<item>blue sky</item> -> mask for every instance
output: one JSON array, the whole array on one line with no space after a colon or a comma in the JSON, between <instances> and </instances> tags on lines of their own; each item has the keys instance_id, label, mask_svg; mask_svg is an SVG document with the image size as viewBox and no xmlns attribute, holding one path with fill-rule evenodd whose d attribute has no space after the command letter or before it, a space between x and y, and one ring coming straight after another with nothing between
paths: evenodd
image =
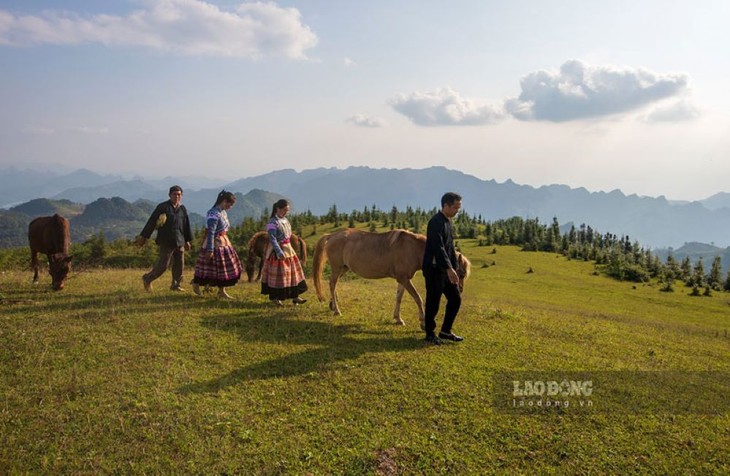
<instances>
[{"instance_id":1,"label":"blue sky","mask_svg":"<svg viewBox=\"0 0 730 476\"><path fill-rule=\"evenodd\" d=\"M357 165L394 168L418 168L441 165L486 179L507 180L537 186L554 183L677 199L700 199L730 188L730 31L725 24L730 15L730 1L565 1L413 0L240 2L187 0L73 1L0 1L0 166L55 163L101 171L141 176L198 175L233 180L274 170Z\"/></svg>"}]
</instances>

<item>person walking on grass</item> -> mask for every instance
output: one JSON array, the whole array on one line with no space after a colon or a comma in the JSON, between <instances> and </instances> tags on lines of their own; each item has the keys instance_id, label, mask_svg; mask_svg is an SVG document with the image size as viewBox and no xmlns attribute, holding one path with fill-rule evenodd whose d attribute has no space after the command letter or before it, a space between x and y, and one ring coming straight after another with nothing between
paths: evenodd
<instances>
[{"instance_id":1,"label":"person walking on grass","mask_svg":"<svg viewBox=\"0 0 730 476\"><path fill-rule=\"evenodd\" d=\"M238 256L227 235L230 224L226 212L236 203L236 196L231 192L222 190L218 195L214 206L207 212L205 234L202 245L199 251L192 283L193 290L197 295L201 295L200 285L218 287L218 297L225 299L234 299L226 292L225 288L235 285L241 277L242 267Z\"/></svg>"},{"instance_id":2,"label":"person walking on grass","mask_svg":"<svg viewBox=\"0 0 730 476\"><path fill-rule=\"evenodd\" d=\"M444 339L460 343L464 338L453 333L452 328L461 304L461 296L459 288L458 265L454 243L454 234L451 220L460 210L462 197L456 193L448 192L441 197L441 209L428 222L426 246L422 267L426 288L425 315L425 323L426 341L435 345L440 345ZM435 318L439 310L442 294L447 298L445 313L440 333L435 335L436 323Z\"/></svg>"},{"instance_id":3,"label":"person walking on grass","mask_svg":"<svg viewBox=\"0 0 730 476\"><path fill-rule=\"evenodd\" d=\"M174 291L184 291L181 286L184 268L184 252L191 249L191 242L193 238L189 219L186 208L182 203L183 188L174 184L169 190L169 200L158 204L135 242L139 246L143 246L150 237L153 231L157 229L156 243L159 247L159 257L152 270L142 276L143 285L146 291L152 292L152 282L163 274L172 263L172 281L170 289Z\"/></svg>"},{"instance_id":4,"label":"person walking on grass","mask_svg":"<svg viewBox=\"0 0 730 476\"><path fill-rule=\"evenodd\" d=\"M269 222L266 226L270 242L264 255L264 264L262 272L262 286L261 293L268 296L275 305L282 306L282 300L292 299L293 304L304 304L306 300L298 297L308 289L302 267L298 257L290 243L292 232L290 223L286 217L290 208L287 200L281 199L274 204Z\"/></svg>"}]
</instances>

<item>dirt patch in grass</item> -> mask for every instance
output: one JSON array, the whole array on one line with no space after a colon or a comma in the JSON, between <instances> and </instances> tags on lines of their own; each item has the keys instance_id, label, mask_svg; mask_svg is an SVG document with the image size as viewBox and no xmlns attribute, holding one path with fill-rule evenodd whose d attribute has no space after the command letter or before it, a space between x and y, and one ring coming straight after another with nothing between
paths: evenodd
<instances>
[{"instance_id":1,"label":"dirt patch in grass","mask_svg":"<svg viewBox=\"0 0 730 476\"><path fill-rule=\"evenodd\" d=\"M376 451L375 464L375 474L381 476L391 476L401 474L400 470L397 463L398 451L394 448L390 448L383 450Z\"/></svg>"}]
</instances>

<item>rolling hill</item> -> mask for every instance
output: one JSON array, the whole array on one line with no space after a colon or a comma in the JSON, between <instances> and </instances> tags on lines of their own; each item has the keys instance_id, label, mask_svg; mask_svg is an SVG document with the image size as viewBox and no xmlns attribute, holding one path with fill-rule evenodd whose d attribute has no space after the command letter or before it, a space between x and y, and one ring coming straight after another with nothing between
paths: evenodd
<instances>
[{"instance_id":1,"label":"rolling hill","mask_svg":"<svg viewBox=\"0 0 730 476\"><path fill-rule=\"evenodd\" d=\"M271 307L256 284L240 283L229 290L236 300L223 302L213 297L171 292L161 285L148 294L139 282L143 269L94 269L75 273L62 293L31 284L28 270L11 270L0 275L6 319L0 319L0 333L6 337L0 357L0 398L9 410L0 413L0 466L10 474L145 473L159 474L727 474L728 387L730 367L728 294L691 298L688 288L662 294L657 285L632 285L594 274L593 263L510 247L479 247L475 241L462 240L463 249L474 265L454 329L467 340L433 348L424 343L414 302L406 296L402 309L406 326L393 326L394 280L348 279L337 286L343 315L333 316L326 303L312 299L302 306ZM528 373L533 381L588 381L594 392L516 397L513 388ZM561 401L561 406L518 408L512 401L526 402ZM424 284L419 272L413 282L423 297ZM333 230L321 225L319 233Z\"/></svg>"}]
</instances>

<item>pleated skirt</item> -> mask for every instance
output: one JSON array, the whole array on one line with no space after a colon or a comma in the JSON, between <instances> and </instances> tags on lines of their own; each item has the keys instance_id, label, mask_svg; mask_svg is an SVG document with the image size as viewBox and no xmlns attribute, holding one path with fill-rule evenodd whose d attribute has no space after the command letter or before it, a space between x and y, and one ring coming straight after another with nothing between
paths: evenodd
<instances>
[{"instance_id":1,"label":"pleated skirt","mask_svg":"<svg viewBox=\"0 0 730 476\"><path fill-rule=\"evenodd\" d=\"M195 268L193 282L202 285L225 287L233 286L239 281L242 271L241 263L235 249L231 246L219 246L214 249L213 259L208 259L208 251L204 249L200 249Z\"/></svg>"},{"instance_id":2,"label":"pleated skirt","mask_svg":"<svg viewBox=\"0 0 730 476\"><path fill-rule=\"evenodd\" d=\"M278 300L292 299L307 291L308 288L305 279L304 272L297 254L279 260L273 252L265 262L263 267L261 280L262 284L261 294L268 295L271 300L280 299Z\"/></svg>"}]
</instances>

